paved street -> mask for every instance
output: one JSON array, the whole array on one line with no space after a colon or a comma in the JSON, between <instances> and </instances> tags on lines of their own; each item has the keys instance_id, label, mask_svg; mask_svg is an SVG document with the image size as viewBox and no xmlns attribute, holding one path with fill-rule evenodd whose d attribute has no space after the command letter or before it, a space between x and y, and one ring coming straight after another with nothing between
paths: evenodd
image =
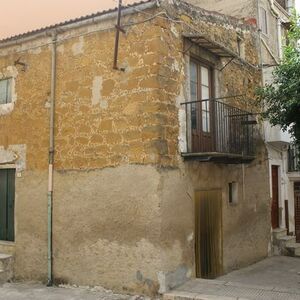
<instances>
[{"instance_id":1,"label":"paved street","mask_svg":"<svg viewBox=\"0 0 300 300\"><path fill-rule=\"evenodd\" d=\"M251 266L231 273L216 280L202 280L200 279L192 280L168 294L165 298L167 300L180 299L176 297L183 299L213 300L243 300L247 299L256 300L300 300L300 259L289 257L272 257L264 260Z\"/></svg>"},{"instance_id":2,"label":"paved street","mask_svg":"<svg viewBox=\"0 0 300 300\"><path fill-rule=\"evenodd\" d=\"M263 286L275 287L284 290L294 291L300 294L300 258L289 257L283 256L274 256L266 259L253 265L231 273L226 275L219 278L219 280L230 282L236 282L244 284Z\"/></svg>"},{"instance_id":3,"label":"paved street","mask_svg":"<svg viewBox=\"0 0 300 300\"><path fill-rule=\"evenodd\" d=\"M191 280L171 293L169 299L174 299L173 295L184 297L187 299L195 299L210 300L214 299L223 300L245 299L262 300L274 299L281 300L300 300L300 259L289 257L272 257L264 260L251 266L231 273L221 277L217 280ZM7 283L0 288L0 299L7 300L128 300L147 299L139 296L131 296L114 294L110 291L105 290L101 288L74 288L70 287L52 288L48 288L40 284Z\"/></svg>"},{"instance_id":4,"label":"paved street","mask_svg":"<svg viewBox=\"0 0 300 300\"><path fill-rule=\"evenodd\" d=\"M4 284L0 289L0 299L3 300L143 300L148 298L136 296L131 296L114 294L110 291L105 290L100 288L96 288L92 289L83 288L61 287L63 288L54 287L48 288L40 284L31 283L25 284L17 283L9 284Z\"/></svg>"}]
</instances>

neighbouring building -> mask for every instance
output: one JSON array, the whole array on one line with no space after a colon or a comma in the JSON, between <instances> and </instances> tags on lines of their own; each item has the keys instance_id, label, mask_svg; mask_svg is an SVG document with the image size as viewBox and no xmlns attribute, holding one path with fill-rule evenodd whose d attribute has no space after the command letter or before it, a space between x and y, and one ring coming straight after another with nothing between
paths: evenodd
<instances>
[{"instance_id":1,"label":"neighbouring building","mask_svg":"<svg viewBox=\"0 0 300 300\"><path fill-rule=\"evenodd\" d=\"M299 209L300 205L299 189L300 179L300 171L297 156L293 142L288 132L283 132L279 126L272 127L269 122L265 122L264 127L264 137L268 153L270 180L270 192L272 199L271 225L275 235L280 235L287 229L289 234L296 235L297 242L300 242L300 213ZM285 43L286 35L290 22L290 15L295 7L295 0L282 0L278 1L272 0L223 0L220 6L220 1L214 0L188 0L192 3L201 7L244 19L248 23L257 24L259 40L260 63L262 67L262 72L263 84L271 83L273 79L272 73L275 67L281 60ZM275 252L278 252L275 246Z\"/></svg>"},{"instance_id":2,"label":"neighbouring building","mask_svg":"<svg viewBox=\"0 0 300 300\"><path fill-rule=\"evenodd\" d=\"M0 252L13 254L15 259L14 269L15 279L46 281L50 267L55 282L85 285L99 285L119 291L150 294L165 291L193 277L214 278L222 274L260 260L270 254L270 227L271 223L268 152L260 129L263 125L255 113L261 112L255 105L255 90L262 82L256 27L239 19L205 10L182 1L146 1L122 8L121 27L126 31L120 35L117 70L113 68L117 10L105 11L0 41L0 213Z\"/></svg>"}]
</instances>

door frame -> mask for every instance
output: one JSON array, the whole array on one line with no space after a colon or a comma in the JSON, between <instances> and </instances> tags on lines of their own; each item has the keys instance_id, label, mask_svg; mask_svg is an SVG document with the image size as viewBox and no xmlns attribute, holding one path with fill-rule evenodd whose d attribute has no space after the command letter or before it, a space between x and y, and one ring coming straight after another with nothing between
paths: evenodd
<instances>
[{"instance_id":1,"label":"door frame","mask_svg":"<svg viewBox=\"0 0 300 300\"><path fill-rule=\"evenodd\" d=\"M4 165L0 165L0 171L3 170L15 170L14 185L13 205L13 239L12 241L8 240L0 240L0 244L15 244L16 238L16 185L17 169L15 164L2 164Z\"/></svg>"},{"instance_id":2,"label":"door frame","mask_svg":"<svg viewBox=\"0 0 300 300\"><path fill-rule=\"evenodd\" d=\"M300 215L298 216L298 215L297 211L300 214L300 210L298 209L297 208L297 194L299 194L299 199L300 197L300 181L297 181L293 182L294 202L294 224L295 230L296 242L299 243L300 243L300 231L298 236L297 234L297 230L296 230L299 225L299 232L300 230L300 222L297 226L297 221L296 223L297 217L299 217L299 221L300 219ZM296 191L296 185L299 185L299 191ZM299 205L300 207L300 202Z\"/></svg>"}]
</instances>

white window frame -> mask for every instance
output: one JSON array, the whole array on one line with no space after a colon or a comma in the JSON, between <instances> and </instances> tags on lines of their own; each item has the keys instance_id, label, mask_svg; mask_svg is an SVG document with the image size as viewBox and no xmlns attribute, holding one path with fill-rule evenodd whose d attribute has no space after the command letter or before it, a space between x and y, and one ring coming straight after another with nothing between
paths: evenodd
<instances>
[{"instance_id":1,"label":"white window frame","mask_svg":"<svg viewBox=\"0 0 300 300\"><path fill-rule=\"evenodd\" d=\"M267 10L265 8L261 7L259 7L259 27L262 33L266 35L268 35L268 17Z\"/></svg>"},{"instance_id":2,"label":"white window frame","mask_svg":"<svg viewBox=\"0 0 300 300\"><path fill-rule=\"evenodd\" d=\"M3 98L2 100L0 97L0 105L4 105L7 104L12 103L12 78L10 77L6 77L8 78L4 78L0 79L0 88L1 90L1 83L6 82L6 88L5 95L5 99ZM1 91L0 90L0 95L1 95Z\"/></svg>"}]
</instances>

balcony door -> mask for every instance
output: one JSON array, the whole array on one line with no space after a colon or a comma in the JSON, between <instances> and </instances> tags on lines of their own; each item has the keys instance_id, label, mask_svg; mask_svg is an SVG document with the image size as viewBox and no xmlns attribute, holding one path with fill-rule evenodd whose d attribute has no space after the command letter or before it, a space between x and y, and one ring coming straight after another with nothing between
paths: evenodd
<instances>
[{"instance_id":1,"label":"balcony door","mask_svg":"<svg viewBox=\"0 0 300 300\"><path fill-rule=\"evenodd\" d=\"M196 153L199 152L212 152L214 143L213 138L213 103L210 99L213 97L212 80L212 71L210 67L202 63L195 59L191 59L190 64L190 101L199 101L191 104L190 118L191 122L190 126L191 130L192 152Z\"/></svg>"}]
</instances>

